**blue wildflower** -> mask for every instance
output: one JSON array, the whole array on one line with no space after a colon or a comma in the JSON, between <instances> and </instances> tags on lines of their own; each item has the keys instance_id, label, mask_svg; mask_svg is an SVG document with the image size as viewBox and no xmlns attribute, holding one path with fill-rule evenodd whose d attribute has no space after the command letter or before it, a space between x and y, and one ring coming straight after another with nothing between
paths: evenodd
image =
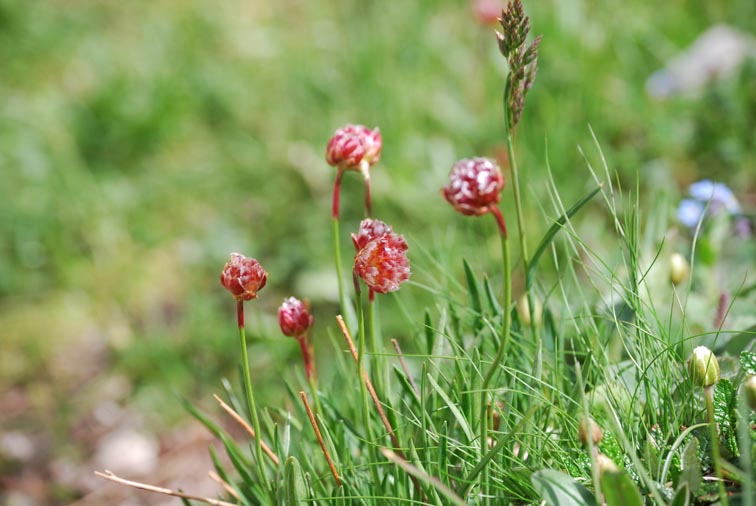
<instances>
[{"instance_id":1,"label":"blue wildflower","mask_svg":"<svg viewBox=\"0 0 756 506\"><path fill-rule=\"evenodd\" d=\"M698 201L690 199L683 199L680 203L678 208L677 215L678 221L685 226L691 228L696 227L703 217L703 213L705 208L704 204Z\"/></svg>"},{"instance_id":2,"label":"blue wildflower","mask_svg":"<svg viewBox=\"0 0 756 506\"><path fill-rule=\"evenodd\" d=\"M716 212L720 209L725 209L731 214L739 214L741 210L740 206L732 191L724 183L715 183L708 179L704 179L690 185L689 192L692 197L697 200L704 203L711 201L710 207L712 212Z\"/></svg>"}]
</instances>

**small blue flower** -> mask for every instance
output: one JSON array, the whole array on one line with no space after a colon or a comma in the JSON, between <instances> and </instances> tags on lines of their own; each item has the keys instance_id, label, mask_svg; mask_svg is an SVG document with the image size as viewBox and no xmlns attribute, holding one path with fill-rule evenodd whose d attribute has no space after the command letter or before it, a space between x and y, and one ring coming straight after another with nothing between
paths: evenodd
<instances>
[{"instance_id":1,"label":"small blue flower","mask_svg":"<svg viewBox=\"0 0 756 506\"><path fill-rule=\"evenodd\" d=\"M727 210L729 214L739 214L741 210L740 206L732 191L724 183L715 183L708 179L704 179L690 185L689 192L692 197L697 200L704 203L711 201L710 207L713 213L723 208Z\"/></svg>"},{"instance_id":2,"label":"small blue flower","mask_svg":"<svg viewBox=\"0 0 756 506\"><path fill-rule=\"evenodd\" d=\"M678 221L685 226L691 228L696 227L703 217L703 213L705 208L704 204L698 201L690 199L683 199L680 203L678 208L677 215Z\"/></svg>"}]
</instances>

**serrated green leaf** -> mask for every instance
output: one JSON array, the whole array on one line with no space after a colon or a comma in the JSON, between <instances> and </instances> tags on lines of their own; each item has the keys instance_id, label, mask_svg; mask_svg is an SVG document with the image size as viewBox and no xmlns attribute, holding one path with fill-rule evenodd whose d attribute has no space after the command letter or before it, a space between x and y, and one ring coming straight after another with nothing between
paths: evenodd
<instances>
[{"instance_id":1,"label":"serrated green leaf","mask_svg":"<svg viewBox=\"0 0 756 506\"><path fill-rule=\"evenodd\" d=\"M535 472L531 476L531 481L534 487L541 498L548 506L562 506L566 505L579 506L597 506L596 500L593 494L584 486L575 481L572 477L564 473L555 470L547 469Z\"/></svg>"},{"instance_id":2,"label":"serrated green leaf","mask_svg":"<svg viewBox=\"0 0 756 506\"><path fill-rule=\"evenodd\" d=\"M678 487L684 485L686 486L688 490L695 494L701 484L702 480L701 463L699 457L699 443L697 438L692 437L683 451L681 462L681 472L678 481Z\"/></svg>"},{"instance_id":3,"label":"serrated green leaf","mask_svg":"<svg viewBox=\"0 0 756 506\"><path fill-rule=\"evenodd\" d=\"M729 380L723 379L718 382L714 388L713 398L714 404L714 417L719 429L720 443L727 452L732 456L738 456L736 432L737 418L737 399L736 392L732 384Z\"/></svg>"},{"instance_id":4,"label":"serrated green leaf","mask_svg":"<svg viewBox=\"0 0 756 506\"><path fill-rule=\"evenodd\" d=\"M742 370L746 375L756 375L756 353L752 353L747 351L743 351L740 355L740 362Z\"/></svg>"},{"instance_id":5,"label":"serrated green leaf","mask_svg":"<svg viewBox=\"0 0 756 506\"><path fill-rule=\"evenodd\" d=\"M622 470L616 471L606 471L601 474L601 487L604 497L607 506L643 506L644 502L640 492L628 473Z\"/></svg>"}]
</instances>

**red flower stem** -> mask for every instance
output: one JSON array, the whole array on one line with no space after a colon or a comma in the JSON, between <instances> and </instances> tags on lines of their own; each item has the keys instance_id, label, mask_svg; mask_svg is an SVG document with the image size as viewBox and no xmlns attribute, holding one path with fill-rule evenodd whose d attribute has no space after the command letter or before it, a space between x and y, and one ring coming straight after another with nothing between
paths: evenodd
<instances>
[{"instance_id":1,"label":"red flower stem","mask_svg":"<svg viewBox=\"0 0 756 506\"><path fill-rule=\"evenodd\" d=\"M500 232L504 238L508 237L507 229L505 220L501 211L497 206L492 206L491 211L495 218Z\"/></svg>"},{"instance_id":2,"label":"red flower stem","mask_svg":"<svg viewBox=\"0 0 756 506\"><path fill-rule=\"evenodd\" d=\"M237 322L238 326L240 329L244 328L245 324L243 302L242 300L237 300Z\"/></svg>"},{"instance_id":3,"label":"red flower stem","mask_svg":"<svg viewBox=\"0 0 756 506\"><path fill-rule=\"evenodd\" d=\"M255 433L258 436L254 438L255 446L255 453L258 464L257 469L264 486L266 490L270 488L269 479L265 468L263 464L262 433L260 424L256 409L252 386L247 346L247 342L244 324L244 314L243 301L237 301L237 320L239 324L239 331L242 356L242 365L247 403L248 410L252 420Z\"/></svg>"},{"instance_id":4,"label":"red flower stem","mask_svg":"<svg viewBox=\"0 0 756 506\"><path fill-rule=\"evenodd\" d=\"M368 295L368 299L369 303L373 303L375 299L375 291L371 289L369 289Z\"/></svg>"},{"instance_id":5,"label":"red flower stem","mask_svg":"<svg viewBox=\"0 0 756 506\"><path fill-rule=\"evenodd\" d=\"M309 419L326 460L338 487L342 486L341 480L329 453L327 449L313 413L311 409L305 392L301 390L299 393L305 407Z\"/></svg>"},{"instance_id":6,"label":"red flower stem","mask_svg":"<svg viewBox=\"0 0 756 506\"><path fill-rule=\"evenodd\" d=\"M339 215L340 191L344 170L338 167L334 184L333 194L332 211L332 216L334 219L338 219Z\"/></svg>"},{"instance_id":7,"label":"red flower stem","mask_svg":"<svg viewBox=\"0 0 756 506\"><path fill-rule=\"evenodd\" d=\"M309 349L304 335L295 337L299 344L301 349L307 380L311 382L313 375L310 351Z\"/></svg>"},{"instance_id":8,"label":"red flower stem","mask_svg":"<svg viewBox=\"0 0 756 506\"><path fill-rule=\"evenodd\" d=\"M365 207L366 217L370 217L372 215L371 198L371 187L370 180L369 176L365 176Z\"/></svg>"}]
</instances>

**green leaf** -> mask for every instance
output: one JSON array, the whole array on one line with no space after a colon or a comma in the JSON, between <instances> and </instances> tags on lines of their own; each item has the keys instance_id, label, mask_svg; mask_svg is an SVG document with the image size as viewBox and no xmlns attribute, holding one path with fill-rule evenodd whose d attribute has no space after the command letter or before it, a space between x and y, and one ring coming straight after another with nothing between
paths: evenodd
<instances>
[{"instance_id":1,"label":"green leaf","mask_svg":"<svg viewBox=\"0 0 756 506\"><path fill-rule=\"evenodd\" d=\"M566 474L555 470L545 469L534 473L531 477L531 481L534 487L542 499L550 506L561 506L565 505L582 506L597 506L596 500L592 493L584 486L578 483L570 476Z\"/></svg>"},{"instance_id":2,"label":"green leaf","mask_svg":"<svg viewBox=\"0 0 756 506\"><path fill-rule=\"evenodd\" d=\"M743 351L740 355L740 359L741 367L743 371L746 375L756 375L756 353L746 352L748 351Z\"/></svg>"},{"instance_id":3,"label":"green leaf","mask_svg":"<svg viewBox=\"0 0 756 506\"><path fill-rule=\"evenodd\" d=\"M678 487L685 485L689 491L695 494L702 482L701 463L698 456L699 450L698 438L692 437L686 446L683 452L681 465L682 469L678 481Z\"/></svg>"},{"instance_id":4,"label":"green leaf","mask_svg":"<svg viewBox=\"0 0 756 506\"><path fill-rule=\"evenodd\" d=\"M714 405L714 417L719 429L720 443L725 451L729 452L729 456L738 456L736 432L737 420L737 397L736 392L730 380L722 379L715 386L713 395ZM724 458L729 458L726 454Z\"/></svg>"},{"instance_id":5,"label":"green leaf","mask_svg":"<svg viewBox=\"0 0 756 506\"><path fill-rule=\"evenodd\" d=\"M606 506L643 506L644 502L641 494L637 487L628 473L623 470L606 471L601 474L601 488L605 498Z\"/></svg>"},{"instance_id":6,"label":"green leaf","mask_svg":"<svg viewBox=\"0 0 756 506\"><path fill-rule=\"evenodd\" d=\"M308 492L300 464L295 457L289 457L285 463L284 470L285 494L284 498L285 500L284 504L288 506L297 506L304 503L308 497Z\"/></svg>"},{"instance_id":7,"label":"green leaf","mask_svg":"<svg viewBox=\"0 0 756 506\"><path fill-rule=\"evenodd\" d=\"M427 308L425 311L424 326L426 341L426 350L428 355L432 355L435 344L435 339L436 333L433 328L430 313Z\"/></svg>"},{"instance_id":8,"label":"green leaf","mask_svg":"<svg viewBox=\"0 0 756 506\"><path fill-rule=\"evenodd\" d=\"M489 280L487 276L484 276L484 287L487 299L490 309L493 314L498 316L502 314L502 309L496 297L492 287Z\"/></svg>"},{"instance_id":9,"label":"green leaf","mask_svg":"<svg viewBox=\"0 0 756 506\"><path fill-rule=\"evenodd\" d=\"M540 258L546 250L555 236L562 228L569 218L573 216L582 208L602 189L600 185L570 207L549 229L536 249L528 264L528 269L526 275L526 290L529 291L532 286L534 279L537 265Z\"/></svg>"},{"instance_id":10,"label":"green leaf","mask_svg":"<svg viewBox=\"0 0 756 506\"><path fill-rule=\"evenodd\" d=\"M444 391L432 377L429 373L427 378L434 390L442 399L451 412L465 434L467 438L467 443L472 442L475 438L471 429L464 416L457 406L448 396Z\"/></svg>"},{"instance_id":11,"label":"green leaf","mask_svg":"<svg viewBox=\"0 0 756 506\"><path fill-rule=\"evenodd\" d=\"M750 348L756 338L756 324L747 329L731 337L721 349L717 349L717 354L722 354L726 353L730 355L736 356L740 354L748 348Z\"/></svg>"},{"instance_id":12,"label":"green leaf","mask_svg":"<svg viewBox=\"0 0 756 506\"><path fill-rule=\"evenodd\" d=\"M474 328L476 332L481 328L483 324L481 319L482 313L482 309L480 293L481 292L479 284L475 277L471 267L465 258L463 260L463 265L464 267L470 302L470 306L476 315L475 319Z\"/></svg>"},{"instance_id":13,"label":"green leaf","mask_svg":"<svg viewBox=\"0 0 756 506\"><path fill-rule=\"evenodd\" d=\"M686 483L678 488L669 506L690 506L690 492Z\"/></svg>"}]
</instances>

